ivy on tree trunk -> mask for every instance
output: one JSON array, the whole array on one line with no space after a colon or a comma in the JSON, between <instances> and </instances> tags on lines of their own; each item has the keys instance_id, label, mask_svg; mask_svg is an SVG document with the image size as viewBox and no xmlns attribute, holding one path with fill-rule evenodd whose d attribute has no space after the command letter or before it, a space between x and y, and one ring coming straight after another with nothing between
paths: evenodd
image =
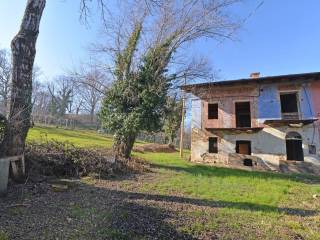
<instances>
[{"instance_id":1,"label":"ivy on tree trunk","mask_svg":"<svg viewBox=\"0 0 320 240\"><path fill-rule=\"evenodd\" d=\"M122 139L119 139L115 138L115 141L114 148L116 160L118 160L118 158L123 159L129 159L131 154L132 149L134 145L136 139L136 135L134 134L130 134L132 135L124 136L123 135Z\"/></svg>"}]
</instances>

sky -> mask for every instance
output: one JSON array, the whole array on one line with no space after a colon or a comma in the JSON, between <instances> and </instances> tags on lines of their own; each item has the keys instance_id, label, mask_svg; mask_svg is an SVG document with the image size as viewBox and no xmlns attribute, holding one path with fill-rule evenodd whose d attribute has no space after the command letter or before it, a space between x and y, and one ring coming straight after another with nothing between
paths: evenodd
<instances>
[{"instance_id":1,"label":"sky","mask_svg":"<svg viewBox=\"0 0 320 240\"><path fill-rule=\"evenodd\" d=\"M238 19L247 19L239 30L235 33L234 40L226 40L219 43L213 40L201 41L191 47L190 51L196 55L203 55L210 59L214 69L219 72L220 79L227 80L248 77L251 72L261 72L261 76L267 76L285 74L320 71L320 63L319 59L320 53L320 0L244 0L232 9ZM71 69L81 61L85 61L89 59L88 46L97 40L101 27L101 23L98 12L94 13L89 27L79 22L79 0L48 0L41 23L37 47L36 63L42 70L44 80L48 80ZM9 48L11 40L17 32L22 18L25 5L27 0L0 0L0 48Z\"/></svg>"}]
</instances>

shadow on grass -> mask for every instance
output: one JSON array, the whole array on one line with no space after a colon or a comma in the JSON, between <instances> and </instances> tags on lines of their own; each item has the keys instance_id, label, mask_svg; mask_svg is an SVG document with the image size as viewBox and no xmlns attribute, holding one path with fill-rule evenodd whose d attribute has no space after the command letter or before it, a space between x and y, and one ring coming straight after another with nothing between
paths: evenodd
<instances>
[{"instance_id":1,"label":"shadow on grass","mask_svg":"<svg viewBox=\"0 0 320 240\"><path fill-rule=\"evenodd\" d=\"M131 193L113 190L106 188L100 188L93 185L81 184L76 187L71 188L67 191L58 192L46 191L39 194L31 195L32 200L28 206L19 206L13 209L11 206L20 200L11 199L11 193L4 201L0 201L0 229L7 233L9 239L116 239L118 240L133 239L197 239L189 233L187 233L179 230L177 226L171 223L168 219L176 219L177 215L175 211L167 208L161 208L145 202L131 201L132 197ZM13 215L13 210L20 211ZM23 210L23 215L19 212ZM19 219L16 218L19 213Z\"/></svg>"},{"instance_id":2,"label":"shadow on grass","mask_svg":"<svg viewBox=\"0 0 320 240\"><path fill-rule=\"evenodd\" d=\"M226 201L216 200L218 201L212 200L206 200L191 198L176 196L172 196L153 194L140 193L110 190L115 194L126 195L128 199L135 200L150 200L170 203L191 204L197 206L203 207L224 208L228 208L241 210L254 211L259 211L269 213L275 213L298 216L313 216L319 214L319 211L314 210L310 210L295 208L284 208L267 205L263 204L259 204L247 202L236 202Z\"/></svg>"},{"instance_id":3,"label":"shadow on grass","mask_svg":"<svg viewBox=\"0 0 320 240\"><path fill-rule=\"evenodd\" d=\"M320 184L320 177L318 176L298 174L286 174L267 172L260 172L254 171L252 172L244 170L220 167L201 165L174 166L170 166L166 165L152 163L150 166L157 168L169 170L174 171L181 171L197 176L202 175L200 176L215 177L223 177L234 176L248 178L258 178L266 180L275 180L273 179L288 180L311 184Z\"/></svg>"},{"instance_id":4,"label":"shadow on grass","mask_svg":"<svg viewBox=\"0 0 320 240\"><path fill-rule=\"evenodd\" d=\"M167 219L173 219L177 217L177 212L167 209L163 209L156 206L153 206L138 202L128 201L124 201L116 208L115 208L112 214L112 228L115 229L119 233L124 233L124 239L197 239L190 234L185 232L179 231L175 225L170 223ZM120 239L114 236L115 237L111 239Z\"/></svg>"},{"instance_id":5,"label":"shadow on grass","mask_svg":"<svg viewBox=\"0 0 320 240\"><path fill-rule=\"evenodd\" d=\"M284 214L298 216L312 216L318 214L318 211L290 208L279 208L266 205L243 202L239 202L204 200L182 197L124 191L104 186L89 185L81 183L81 184L64 192L53 192L49 190L42 193L28 196L30 205L24 208L23 214L19 214L19 224L17 224L17 218L7 206L17 203L11 199L0 201L0 229L6 232L11 239L35 239L41 237L48 239L88 239L196 239L197 236L192 233L183 231L178 227L190 225L190 221L184 219L185 214L181 212L181 204L190 204L196 207L226 208ZM216 239L215 233L203 229L201 234L205 234L206 239ZM199 221L206 221L205 214ZM237 235L236 230L233 234Z\"/></svg>"}]
</instances>

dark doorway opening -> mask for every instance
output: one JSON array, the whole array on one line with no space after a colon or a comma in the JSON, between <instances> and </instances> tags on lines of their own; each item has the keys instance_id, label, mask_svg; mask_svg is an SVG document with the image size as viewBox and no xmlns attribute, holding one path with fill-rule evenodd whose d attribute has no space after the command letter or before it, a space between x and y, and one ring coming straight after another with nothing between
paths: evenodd
<instances>
[{"instance_id":1,"label":"dark doorway opening","mask_svg":"<svg viewBox=\"0 0 320 240\"><path fill-rule=\"evenodd\" d=\"M295 132L289 132L286 136L286 144L287 160L301 161L305 160L304 159L302 144L302 138L300 134Z\"/></svg>"},{"instance_id":2,"label":"dark doorway opening","mask_svg":"<svg viewBox=\"0 0 320 240\"><path fill-rule=\"evenodd\" d=\"M236 141L236 153L248 155L251 155L251 142L249 141Z\"/></svg>"},{"instance_id":3,"label":"dark doorway opening","mask_svg":"<svg viewBox=\"0 0 320 240\"><path fill-rule=\"evenodd\" d=\"M238 128L242 128L246 127L250 128L251 126L251 119L250 106L250 102L236 102L235 105L236 124L237 129Z\"/></svg>"}]
</instances>

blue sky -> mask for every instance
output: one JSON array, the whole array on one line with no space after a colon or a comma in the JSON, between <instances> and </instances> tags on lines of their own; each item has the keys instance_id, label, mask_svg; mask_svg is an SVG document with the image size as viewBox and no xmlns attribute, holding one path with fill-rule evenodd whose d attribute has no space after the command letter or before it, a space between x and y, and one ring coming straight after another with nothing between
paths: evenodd
<instances>
[{"instance_id":1,"label":"blue sky","mask_svg":"<svg viewBox=\"0 0 320 240\"><path fill-rule=\"evenodd\" d=\"M305 72L320 71L320 32L319 28L320 20L320 0L245 0L232 10L239 19L248 16L251 12L253 14L236 34L235 41L226 41L219 43L212 41L200 41L189 50L196 55L204 55L210 59L215 69L220 71L221 79L234 79L246 77L252 72L260 71L262 76ZM94 42L99 35L100 23L98 13L93 17L89 28L79 22L79 0L48 0L41 25L37 48L36 64L41 67L45 79L49 79L77 65L81 60L85 61L88 57L87 47L90 43ZM0 0L0 48L9 48L11 40L18 30L26 1L20 0ZM258 10L254 11L261 1L262 5Z\"/></svg>"}]
</instances>

